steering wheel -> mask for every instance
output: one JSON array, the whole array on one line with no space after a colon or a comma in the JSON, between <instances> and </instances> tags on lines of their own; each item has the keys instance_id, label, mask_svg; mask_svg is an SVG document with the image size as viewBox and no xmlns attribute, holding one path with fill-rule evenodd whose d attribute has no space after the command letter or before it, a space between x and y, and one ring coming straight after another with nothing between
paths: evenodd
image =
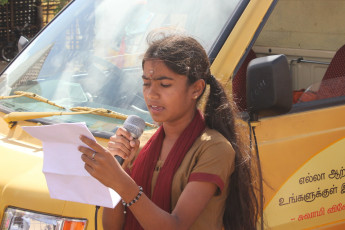
<instances>
[{"instance_id":1,"label":"steering wheel","mask_svg":"<svg viewBox=\"0 0 345 230\"><path fill-rule=\"evenodd\" d=\"M91 59L91 65L96 68L106 73L106 75L110 75L112 76L116 75L117 76L121 76L122 72L122 70L117 66L113 63L105 59L98 56L93 55Z\"/></svg>"},{"instance_id":2,"label":"steering wheel","mask_svg":"<svg viewBox=\"0 0 345 230\"><path fill-rule=\"evenodd\" d=\"M87 76L83 82L84 90L86 91L90 101L91 101L103 104L111 104L111 102L116 95L118 91L120 86L119 82L123 82L123 72L119 67L112 63L100 57L92 55L89 60L89 65L87 68Z\"/></svg>"}]
</instances>

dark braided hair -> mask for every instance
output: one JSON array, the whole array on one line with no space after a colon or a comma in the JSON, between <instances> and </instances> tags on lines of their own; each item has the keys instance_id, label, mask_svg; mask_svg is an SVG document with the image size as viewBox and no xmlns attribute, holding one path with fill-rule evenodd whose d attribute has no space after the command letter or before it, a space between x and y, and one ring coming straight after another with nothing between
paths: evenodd
<instances>
[{"instance_id":1,"label":"dark braided hair","mask_svg":"<svg viewBox=\"0 0 345 230\"><path fill-rule=\"evenodd\" d=\"M151 59L161 59L168 68L178 74L187 76L189 85L202 78L209 86L209 93L205 108L204 115L206 124L209 128L214 129L221 133L232 145L235 151L235 170L231 175L229 187L229 193L227 197L223 219L223 223L226 230L230 229L241 230L251 230L256 228L258 218L259 206L255 193L253 174L255 167L255 159L251 157L249 145L244 144L243 135L244 128L240 126L239 118L237 109L233 102L229 100L222 86L210 73L210 65L207 54L201 44L192 37L181 35L163 35L157 37L157 33L148 37L150 46L146 52L142 64L144 65L145 61Z\"/></svg>"}]
</instances>

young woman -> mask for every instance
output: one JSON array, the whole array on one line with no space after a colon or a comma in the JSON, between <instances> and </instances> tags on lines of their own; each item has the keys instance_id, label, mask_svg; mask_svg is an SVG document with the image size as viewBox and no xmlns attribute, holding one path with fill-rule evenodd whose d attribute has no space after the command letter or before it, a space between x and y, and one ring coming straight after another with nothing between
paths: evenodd
<instances>
[{"instance_id":1,"label":"young woman","mask_svg":"<svg viewBox=\"0 0 345 230\"><path fill-rule=\"evenodd\" d=\"M243 144L236 115L236 109L227 98L222 86L210 73L210 64L206 53L201 45L193 38L180 35L171 35L152 40L143 60L143 94L153 120L161 125L151 138L138 154L139 141L133 139L127 131L120 127L110 140L107 149L84 137L80 137L90 148L80 147L86 170L103 184L113 189L122 197L122 201L113 209L105 208L103 212L103 223L104 229L213 229L256 229L258 210L258 203L255 196L252 176L254 164L248 146ZM198 102L205 90L207 84L210 89L203 116L197 108ZM122 168L112 155L118 155L126 159Z\"/></svg>"}]
</instances>

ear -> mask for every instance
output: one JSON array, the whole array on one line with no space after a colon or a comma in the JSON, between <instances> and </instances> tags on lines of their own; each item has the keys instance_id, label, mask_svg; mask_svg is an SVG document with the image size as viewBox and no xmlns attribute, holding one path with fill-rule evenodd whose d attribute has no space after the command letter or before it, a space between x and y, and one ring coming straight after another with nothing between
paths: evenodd
<instances>
[{"instance_id":1,"label":"ear","mask_svg":"<svg viewBox=\"0 0 345 230\"><path fill-rule=\"evenodd\" d=\"M198 99L201 95L203 92L206 85L204 80L202 79L200 79L196 81L192 84L192 91L193 89L192 93L193 99Z\"/></svg>"}]
</instances>

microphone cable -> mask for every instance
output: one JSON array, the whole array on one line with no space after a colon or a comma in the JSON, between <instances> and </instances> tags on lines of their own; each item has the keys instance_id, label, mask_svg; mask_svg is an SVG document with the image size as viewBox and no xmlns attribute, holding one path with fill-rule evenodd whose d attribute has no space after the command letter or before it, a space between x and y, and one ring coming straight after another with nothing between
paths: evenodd
<instances>
[{"instance_id":1,"label":"microphone cable","mask_svg":"<svg viewBox=\"0 0 345 230\"><path fill-rule=\"evenodd\" d=\"M248 122L250 133L250 148L251 150L253 146L253 142L251 133L253 133L254 140L254 144L257 161L258 167L258 172L260 181L259 182L260 201L260 206L259 210L261 218L261 230L265 229L264 228L263 206L264 205L263 186L263 180L261 164L258 147L257 139L256 135L255 130L256 125L252 126L250 120L248 120Z\"/></svg>"},{"instance_id":2,"label":"microphone cable","mask_svg":"<svg viewBox=\"0 0 345 230\"><path fill-rule=\"evenodd\" d=\"M101 206L96 205L95 208L95 217L94 215L95 228L93 229L97 230L97 226L98 224L97 223L98 211L100 207Z\"/></svg>"}]
</instances>

